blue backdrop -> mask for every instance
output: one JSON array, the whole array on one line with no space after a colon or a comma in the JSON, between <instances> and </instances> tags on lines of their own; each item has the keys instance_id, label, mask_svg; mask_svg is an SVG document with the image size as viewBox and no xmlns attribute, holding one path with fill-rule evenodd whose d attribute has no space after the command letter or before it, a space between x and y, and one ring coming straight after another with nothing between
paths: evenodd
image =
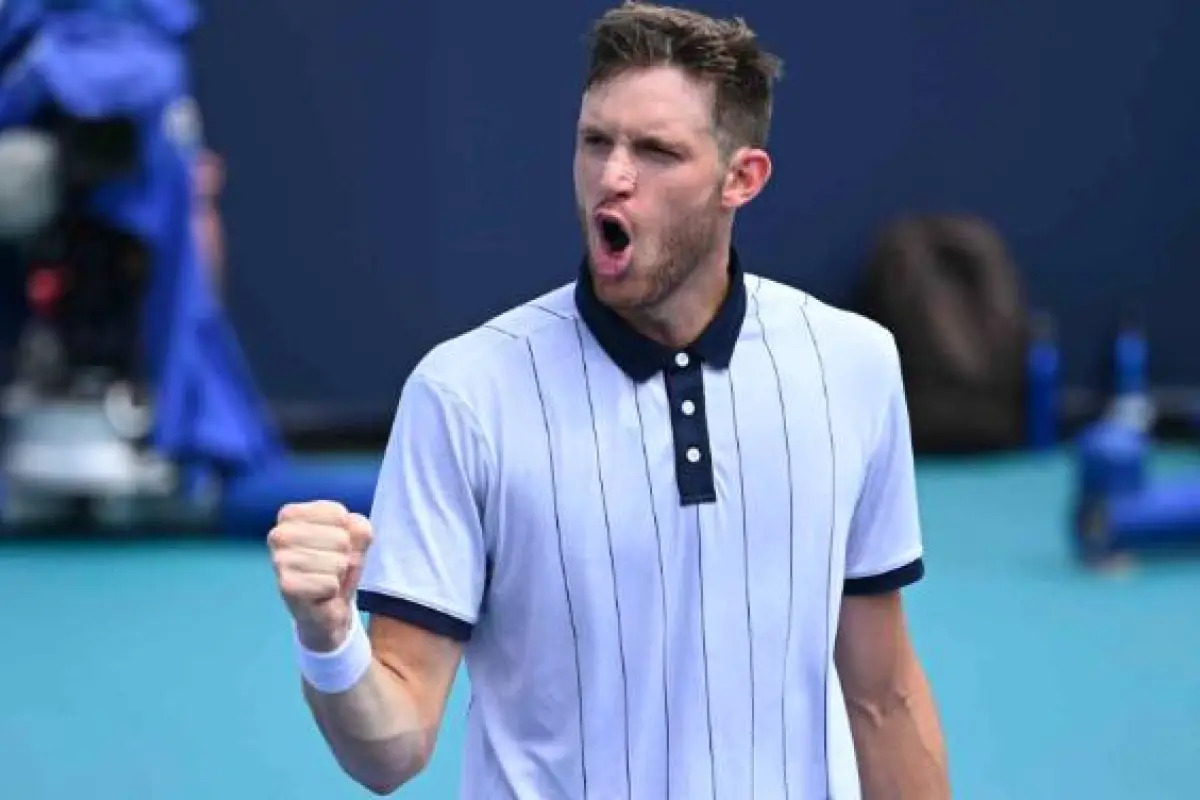
<instances>
[{"instance_id":1,"label":"blue backdrop","mask_svg":"<svg viewBox=\"0 0 1200 800\"><path fill-rule=\"evenodd\" d=\"M226 213L231 254L230 305L250 358L270 399L345 413L390 413L404 376L427 347L502 308L572 278L578 251L570 178L572 133L584 63L582 39L588 21L607 5L597 1L334 4L312 0L212 4L196 45L197 68L210 139L229 161ZM1113 321L1130 302L1150 307L1154 381L1162 385L1200 385L1195 303L1200 296L1200 104L1193 101L1200 68L1200 5L1192 1L1032 0L968 4L937 0L859 0L823 4L746 0L697 3L702 10L743 14L787 61L774 136L776 180L740 223L741 244L753 269L797 284L835 302L845 301L880 225L909 211L971 211L991 218L1013 246L1035 303L1053 310L1062 322L1067 374L1075 384L1094 383Z\"/></svg>"}]
</instances>

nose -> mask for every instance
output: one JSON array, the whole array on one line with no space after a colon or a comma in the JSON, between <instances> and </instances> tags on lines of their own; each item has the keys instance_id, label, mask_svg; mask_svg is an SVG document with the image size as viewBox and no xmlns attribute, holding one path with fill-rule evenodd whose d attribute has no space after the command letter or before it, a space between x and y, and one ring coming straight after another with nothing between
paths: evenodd
<instances>
[{"instance_id":1,"label":"nose","mask_svg":"<svg viewBox=\"0 0 1200 800\"><path fill-rule=\"evenodd\" d=\"M602 172L601 187L607 197L625 197L631 194L636 186L637 180L636 168L620 148L614 148L605 162Z\"/></svg>"}]
</instances>

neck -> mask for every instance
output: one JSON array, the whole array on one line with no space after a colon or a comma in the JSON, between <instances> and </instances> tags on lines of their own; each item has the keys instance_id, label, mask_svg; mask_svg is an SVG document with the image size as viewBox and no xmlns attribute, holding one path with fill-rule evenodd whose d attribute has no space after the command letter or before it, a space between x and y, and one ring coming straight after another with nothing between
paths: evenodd
<instances>
[{"instance_id":1,"label":"neck","mask_svg":"<svg viewBox=\"0 0 1200 800\"><path fill-rule=\"evenodd\" d=\"M654 307L631 312L626 319L630 325L641 334L668 347L681 348L688 346L698 338L716 315L728 292L730 282L729 271L729 249L727 247L714 253L665 299Z\"/></svg>"}]
</instances>

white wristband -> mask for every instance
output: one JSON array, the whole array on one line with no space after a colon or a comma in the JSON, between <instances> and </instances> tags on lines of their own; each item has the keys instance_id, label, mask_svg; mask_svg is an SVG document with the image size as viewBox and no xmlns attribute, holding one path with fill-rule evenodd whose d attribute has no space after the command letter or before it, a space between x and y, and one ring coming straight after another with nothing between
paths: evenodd
<instances>
[{"instance_id":1,"label":"white wristband","mask_svg":"<svg viewBox=\"0 0 1200 800\"><path fill-rule=\"evenodd\" d=\"M351 615L351 627L346 639L333 651L325 653L311 651L304 647L297 634L295 639L301 674L314 689L325 694L335 694L347 691L355 686L367 672L372 662L371 644L361 621L359 612L355 608Z\"/></svg>"}]
</instances>

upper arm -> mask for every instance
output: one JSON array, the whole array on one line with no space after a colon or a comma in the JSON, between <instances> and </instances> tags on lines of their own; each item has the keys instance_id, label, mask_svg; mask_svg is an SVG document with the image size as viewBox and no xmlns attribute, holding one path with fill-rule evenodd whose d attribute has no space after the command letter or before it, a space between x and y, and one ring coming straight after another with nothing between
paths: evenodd
<instances>
[{"instance_id":1,"label":"upper arm","mask_svg":"<svg viewBox=\"0 0 1200 800\"><path fill-rule=\"evenodd\" d=\"M872 696L895 686L915 659L907 630L900 589L920 579L924 575L923 552L909 420L898 354L889 336L886 361L881 372L884 402L868 459L864 481L851 523L847 544L845 589L840 613L835 655L847 698Z\"/></svg>"},{"instance_id":2,"label":"upper arm","mask_svg":"<svg viewBox=\"0 0 1200 800\"><path fill-rule=\"evenodd\" d=\"M374 659L401 682L419 717L423 729L429 732L430 742L435 739L462 655L462 643L396 618L374 614L370 618L369 633Z\"/></svg>"},{"instance_id":3,"label":"upper arm","mask_svg":"<svg viewBox=\"0 0 1200 800\"><path fill-rule=\"evenodd\" d=\"M919 580L924 574L922 534L920 527L910 426L898 354L893 341L889 337L887 355L880 377L883 383L884 404L872 437L863 484L850 524L847 542L845 595L860 596L891 592Z\"/></svg>"},{"instance_id":4,"label":"upper arm","mask_svg":"<svg viewBox=\"0 0 1200 800\"><path fill-rule=\"evenodd\" d=\"M366 555L357 597L359 608L371 614L370 637L379 661L401 677L414 692L422 711L439 720L462 653L479 613L486 584L488 554L482 511L489 471L488 451L472 414L461 400L430 380L415 374L404 387L380 471L371 514L373 541Z\"/></svg>"}]
</instances>

